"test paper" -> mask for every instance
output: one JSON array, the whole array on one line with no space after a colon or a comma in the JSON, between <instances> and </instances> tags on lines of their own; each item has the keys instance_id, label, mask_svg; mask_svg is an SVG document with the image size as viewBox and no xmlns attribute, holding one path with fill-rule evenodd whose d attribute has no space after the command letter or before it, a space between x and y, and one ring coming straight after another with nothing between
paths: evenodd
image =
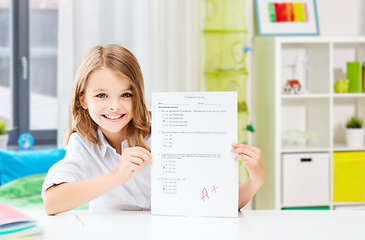
<instances>
[{"instance_id":1,"label":"test paper","mask_svg":"<svg viewBox=\"0 0 365 240\"><path fill-rule=\"evenodd\" d=\"M151 214L168 215L199 216L238 217L238 162L233 161L237 154L231 153L231 144L237 142L237 92L175 92L173 93L152 93L152 146L153 162L151 170Z\"/></svg>"}]
</instances>

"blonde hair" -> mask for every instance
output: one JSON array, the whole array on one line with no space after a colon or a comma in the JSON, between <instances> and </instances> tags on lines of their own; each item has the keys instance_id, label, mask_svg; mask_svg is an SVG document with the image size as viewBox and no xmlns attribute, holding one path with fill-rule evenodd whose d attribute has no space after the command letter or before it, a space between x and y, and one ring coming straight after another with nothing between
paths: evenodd
<instances>
[{"instance_id":1,"label":"blonde hair","mask_svg":"<svg viewBox=\"0 0 365 240\"><path fill-rule=\"evenodd\" d=\"M82 61L76 73L73 86L73 90L69 113L69 125L68 130L65 136L64 143L66 149L71 134L77 132L89 142L95 145L98 145L98 138L94 135L98 126L91 118L87 110L82 107L79 98L80 93L84 95L87 82L92 72L100 69L105 68L128 80L131 86L133 94L133 118L128 124L126 137L129 146L132 137L136 146L144 147L150 151L144 141L145 137L151 132L151 127L150 122L151 114L147 109L145 104L143 76L138 61L132 53L126 49L118 45L106 45L105 47L99 46L94 47L87 52Z\"/></svg>"}]
</instances>

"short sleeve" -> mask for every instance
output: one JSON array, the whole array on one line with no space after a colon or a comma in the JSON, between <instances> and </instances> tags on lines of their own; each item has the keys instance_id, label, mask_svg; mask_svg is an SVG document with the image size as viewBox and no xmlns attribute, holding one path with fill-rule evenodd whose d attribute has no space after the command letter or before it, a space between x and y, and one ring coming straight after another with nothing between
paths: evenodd
<instances>
[{"instance_id":1,"label":"short sleeve","mask_svg":"<svg viewBox=\"0 0 365 240\"><path fill-rule=\"evenodd\" d=\"M88 179L88 169L84 161L90 157L87 156L88 152L84 146L80 137L78 134L75 133L71 135L68 146L69 147L64 158L52 166L49 170L46 177L42 187L42 198L44 198L47 189L54 185L69 182L76 182L86 180Z\"/></svg>"},{"instance_id":2,"label":"short sleeve","mask_svg":"<svg viewBox=\"0 0 365 240\"><path fill-rule=\"evenodd\" d=\"M144 140L146 145L151 149L151 135L150 134L144 139L146 140Z\"/></svg>"}]
</instances>

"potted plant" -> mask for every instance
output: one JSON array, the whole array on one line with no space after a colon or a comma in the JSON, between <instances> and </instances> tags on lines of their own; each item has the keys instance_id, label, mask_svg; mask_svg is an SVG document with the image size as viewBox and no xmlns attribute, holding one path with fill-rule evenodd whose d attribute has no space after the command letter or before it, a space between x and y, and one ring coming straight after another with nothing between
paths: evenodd
<instances>
[{"instance_id":1,"label":"potted plant","mask_svg":"<svg viewBox=\"0 0 365 240\"><path fill-rule=\"evenodd\" d=\"M9 135L6 130L6 126L5 121L1 120L0 121L0 149L6 149L8 143Z\"/></svg>"},{"instance_id":2,"label":"potted plant","mask_svg":"<svg viewBox=\"0 0 365 240\"><path fill-rule=\"evenodd\" d=\"M346 141L348 146L351 147L362 147L364 144L364 129L362 129L363 121L363 120L355 116L353 116L347 121L346 126Z\"/></svg>"}]
</instances>

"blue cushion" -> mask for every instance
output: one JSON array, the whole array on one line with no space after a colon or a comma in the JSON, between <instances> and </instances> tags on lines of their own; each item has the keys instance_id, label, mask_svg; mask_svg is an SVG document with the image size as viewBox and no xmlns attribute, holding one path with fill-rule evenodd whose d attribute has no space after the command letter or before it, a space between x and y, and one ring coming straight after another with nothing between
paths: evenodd
<instances>
[{"instance_id":1,"label":"blue cushion","mask_svg":"<svg viewBox=\"0 0 365 240\"><path fill-rule=\"evenodd\" d=\"M17 152L13 151L6 151L0 150L0 185L2 185L19 178L28 176L36 174L40 174L47 173L50 167L54 164L60 160L64 158L65 154L66 153L64 149L49 149L51 150L33 151L21 151Z\"/></svg>"}]
</instances>

